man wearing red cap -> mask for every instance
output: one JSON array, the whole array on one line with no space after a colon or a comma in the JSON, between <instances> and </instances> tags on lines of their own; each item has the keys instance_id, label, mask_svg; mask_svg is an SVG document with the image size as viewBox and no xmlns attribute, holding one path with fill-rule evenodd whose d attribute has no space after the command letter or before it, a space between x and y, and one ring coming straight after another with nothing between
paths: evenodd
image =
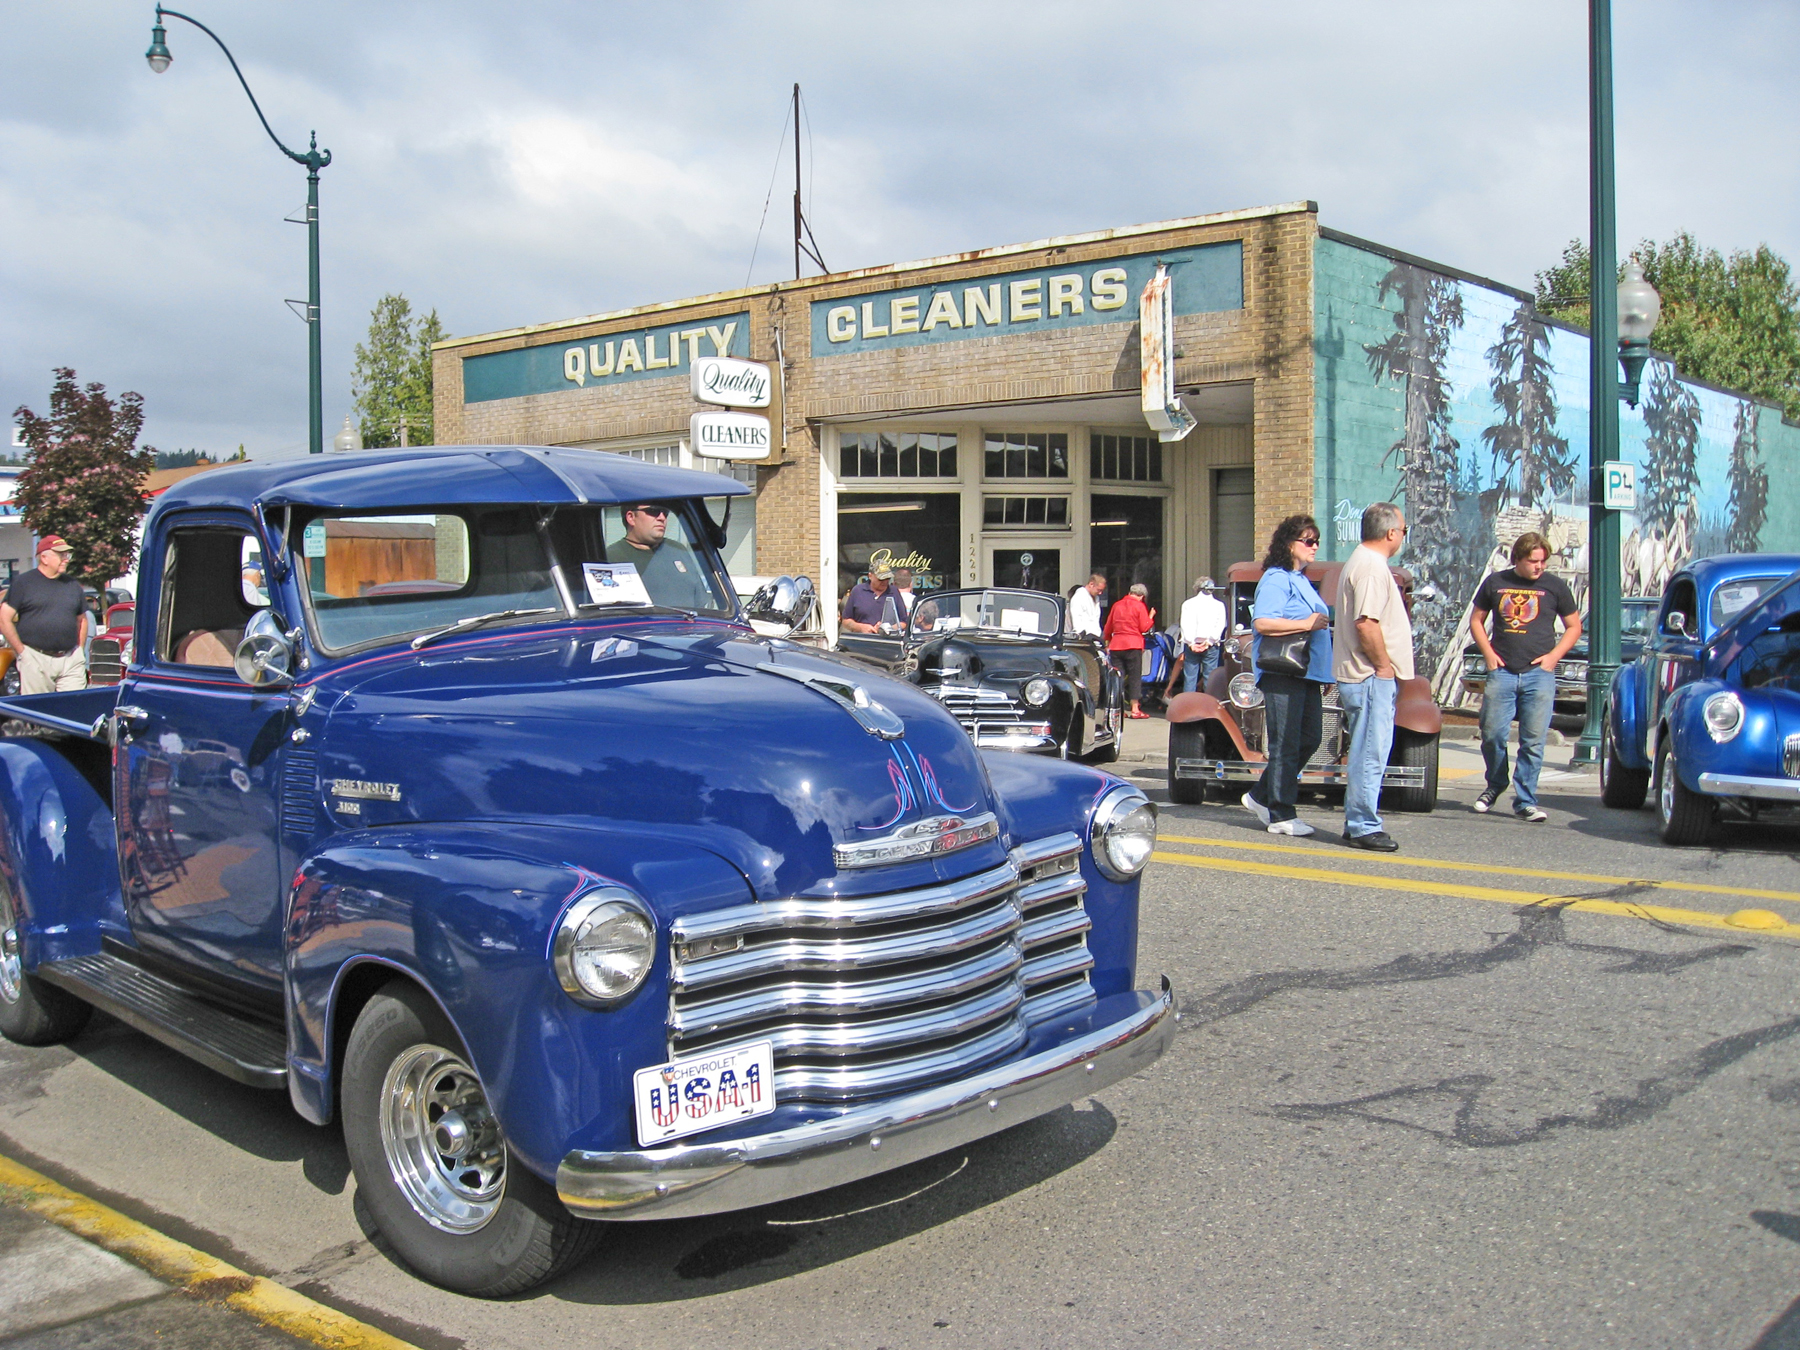
<instances>
[{"instance_id":1,"label":"man wearing red cap","mask_svg":"<svg viewBox=\"0 0 1800 1350\"><path fill-rule=\"evenodd\" d=\"M0 632L17 655L22 694L82 689L88 685L84 654L88 620L80 581L66 574L73 548L57 535L44 536L38 546L37 567L16 575L0 608Z\"/></svg>"}]
</instances>

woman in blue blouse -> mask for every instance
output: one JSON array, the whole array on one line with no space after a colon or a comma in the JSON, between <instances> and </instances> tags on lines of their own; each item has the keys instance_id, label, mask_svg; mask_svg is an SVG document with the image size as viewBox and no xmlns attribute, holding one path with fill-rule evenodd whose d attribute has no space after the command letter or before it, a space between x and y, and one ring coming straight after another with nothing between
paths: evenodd
<instances>
[{"instance_id":1,"label":"woman in blue blouse","mask_svg":"<svg viewBox=\"0 0 1800 1350\"><path fill-rule=\"evenodd\" d=\"M1264 696L1267 764L1262 777L1241 802L1262 821L1270 833L1303 836L1315 831L1295 816L1299 772L1317 750L1322 741L1322 692L1332 681L1332 649L1328 609L1303 570L1315 560L1321 537L1318 525L1312 516L1298 513L1282 521L1273 534L1254 599L1253 618L1259 687ZM1259 669L1263 638L1311 631L1305 677Z\"/></svg>"}]
</instances>

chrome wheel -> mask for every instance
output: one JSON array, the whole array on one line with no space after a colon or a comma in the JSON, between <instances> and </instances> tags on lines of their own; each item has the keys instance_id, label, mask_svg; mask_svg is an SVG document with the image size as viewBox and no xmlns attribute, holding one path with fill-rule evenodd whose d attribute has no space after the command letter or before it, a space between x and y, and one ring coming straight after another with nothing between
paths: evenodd
<instances>
[{"instance_id":1,"label":"chrome wheel","mask_svg":"<svg viewBox=\"0 0 1800 1350\"><path fill-rule=\"evenodd\" d=\"M21 940L17 925L17 919L11 895L4 883L0 881L0 1001L10 1005L19 1003L23 988L23 976Z\"/></svg>"},{"instance_id":2,"label":"chrome wheel","mask_svg":"<svg viewBox=\"0 0 1800 1350\"><path fill-rule=\"evenodd\" d=\"M395 1183L417 1213L435 1228L454 1234L474 1233L488 1223L500 1207L505 1187L505 1146L474 1071L455 1055L439 1046L416 1045L396 1057L386 1073L381 1096L380 1127L385 1158Z\"/></svg>"},{"instance_id":3,"label":"chrome wheel","mask_svg":"<svg viewBox=\"0 0 1800 1350\"><path fill-rule=\"evenodd\" d=\"M1673 754L1666 754L1664 758L1658 786L1658 800L1659 814L1663 823L1668 824L1673 817L1675 804L1676 768Z\"/></svg>"}]
</instances>

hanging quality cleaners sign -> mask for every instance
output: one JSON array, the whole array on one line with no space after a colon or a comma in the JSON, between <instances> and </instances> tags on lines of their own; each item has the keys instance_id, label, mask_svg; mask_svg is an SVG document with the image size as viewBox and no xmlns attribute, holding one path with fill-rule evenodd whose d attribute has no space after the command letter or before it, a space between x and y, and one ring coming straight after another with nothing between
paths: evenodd
<instances>
[{"instance_id":1,"label":"hanging quality cleaners sign","mask_svg":"<svg viewBox=\"0 0 1800 1350\"><path fill-rule=\"evenodd\" d=\"M469 357L463 359L464 400L467 404L685 374L708 358L748 356L749 349L749 314L745 312L694 323L626 330L576 342L539 345Z\"/></svg>"},{"instance_id":2,"label":"hanging quality cleaners sign","mask_svg":"<svg viewBox=\"0 0 1800 1350\"><path fill-rule=\"evenodd\" d=\"M724 460L756 461L769 459L773 445L770 418L757 413L708 411L694 414L690 420L690 445L695 454ZM739 359L707 358L694 363L690 389L695 400L735 408L769 406L771 399L771 370L766 364Z\"/></svg>"},{"instance_id":3,"label":"hanging quality cleaners sign","mask_svg":"<svg viewBox=\"0 0 1800 1350\"><path fill-rule=\"evenodd\" d=\"M1174 319L1172 279L1166 267L1159 264L1140 296L1140 339L1142 407L1146 421L1158 433L1159 441L1168 442L1183 439L1197 423L1176 394L1174 376Z\"/></svg>"}]
</instances>

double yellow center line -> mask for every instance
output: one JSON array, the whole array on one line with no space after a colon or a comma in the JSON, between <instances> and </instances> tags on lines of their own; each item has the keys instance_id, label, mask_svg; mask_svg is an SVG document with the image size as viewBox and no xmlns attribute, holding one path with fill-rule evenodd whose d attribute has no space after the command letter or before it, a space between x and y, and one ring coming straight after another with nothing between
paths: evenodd
<instances>
[{"instance_id":1,"label":"double yellow center line","mask_svg":"<svg viewBox=\"0 0 1800 1350\"><path fill-rule=\"evenodd\" d=\"M1449 860L1355 853L1326 848L1168 834L1160 836L1158 843L1227 851L1221 856L1159 850L1152 855L1155 861L1208 870L1394 892L1481 900L1517 906L1535 904L1651 920L1668 924L1757 932L1763 935L1800 939L1800 926L1768 910L1752 909L1723 913L1644 903L1634 899L1587 897L1452 882L1255 860L1241 856L1247 852L1356 862L1381 867L1526 878L1603 887L1632 894L1671 891L1800 904L1800 893L1730 887L1669 879L1642 878L1495 865Z\"/></svg>"}]
</instances>

